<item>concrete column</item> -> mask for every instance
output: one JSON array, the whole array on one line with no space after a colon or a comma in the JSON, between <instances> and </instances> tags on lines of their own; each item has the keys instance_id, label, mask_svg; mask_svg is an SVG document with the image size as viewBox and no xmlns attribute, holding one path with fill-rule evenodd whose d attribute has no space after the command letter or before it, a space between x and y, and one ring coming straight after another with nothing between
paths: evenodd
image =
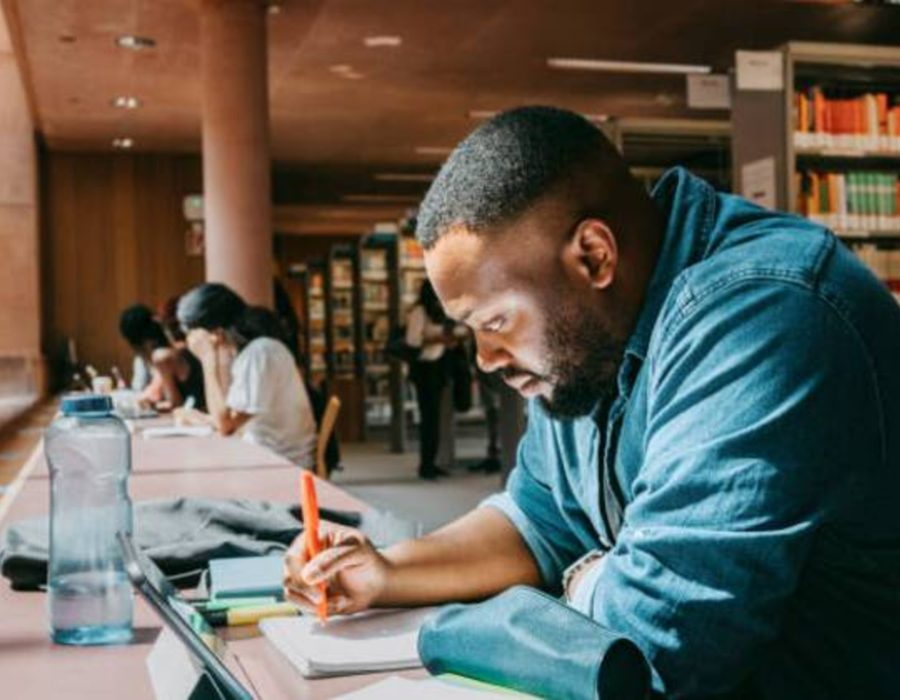
<instances>
[{"instance_id":1,"label":"concrete column","mask_svg":"<svg viewBox=\"0 0 900 700\"><path fill-rule=\"evenodd\" d=\"M206 226L205 255L207 280L227 283L251 303L272 306L272 248L266 17L265 4L259 0L201 0L200 7L203 112L202 121L204 197Z\"/></svg>"},{"instance_id":2,"label":"concrete column","mask_svg":"<svg viewBox=\"0 0 900 700\"><path fill-rule=\"evenodd\" d=\"M26 92L25 79L18 64L4 13L0 7L0 257L3 271L0 277L0 423L45 391L44 365L41 350L41 296L40 292L37 159L33 125Z\"/></svg>"}]
</instances>

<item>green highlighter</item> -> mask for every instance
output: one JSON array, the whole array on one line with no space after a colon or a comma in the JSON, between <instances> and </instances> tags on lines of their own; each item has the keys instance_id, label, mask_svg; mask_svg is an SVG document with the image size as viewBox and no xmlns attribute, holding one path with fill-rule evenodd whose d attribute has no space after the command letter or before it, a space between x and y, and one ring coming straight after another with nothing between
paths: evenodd
<instances>
[{"instance_id":1,"label":"green highlighter","mask_svg":"<svg viewBox=\"0 0 900 700\"><path fill-rule=\"evenodd\" d=\"M269 605L279 602L274 596L266 596L264 597L252 597L240 598L240 597L211 600L201 603L196 603L195 608L201 612L206 612L226 610L240 607Z\"/></svg>"}]
</instances>

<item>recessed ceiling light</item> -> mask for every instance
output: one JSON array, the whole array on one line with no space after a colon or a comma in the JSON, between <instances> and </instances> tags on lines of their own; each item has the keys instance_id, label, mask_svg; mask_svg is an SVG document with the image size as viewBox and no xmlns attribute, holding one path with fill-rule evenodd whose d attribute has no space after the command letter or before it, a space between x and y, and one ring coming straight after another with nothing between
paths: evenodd
<instances>
[{"instance_id":1,"label":"recessed ceiling light","mask_svg":"<svg viewBox=\"0 0 900 700\"><path fill-rule=\"evenodd\" d=\"M116 44L120 47L133 50L140 50L152 48L156 46L156 41L149 37L133 35L124 35L117 37Z\"/></svg>"},{"instance_id":2,"label":"recessed ceiling light","mask_svg":"<svg viewBox=\"0 0 900 700\"><path fill-rule=\"evenodd\" d=\"M626 73L653 73L676 74L709 74L712 70L711 66L706 65L620 61L566 58L555 58L547 58L547 65L552 68L567 70L598 71Z\"/></svg>"},{"instance_id":3,"label":"recessed ceiling light","mask_svg":"<svg viewBox=\"0 0 900 700\"><path fill-rule=\"evenodd\" d=\"M340 198L344 201L355 203L419 203L420 197L409 195L370 194L354 194L352 195L344 195Z\"/></svg>"},{"instance_id":4,"label":"recessed ceiling light","mask_svg":"<svg viewBox=\"0 0 900 700\"><path fill-rule=\"evenodd\" d=\"M394 35L377 35L364 38L364 45L371 48L389 47L392 48L400 46L402 43L402 37Z\"/></svg>"},{"instance_id":5,"label":"recessed ceiling light","mask_svg":"<svg viewBox=\"0 0 900 700\"><path fill-rule=\"evenodd\" d=\"M142 103L138 98L133 96L118 96L112 100L113 106L123 109L137 109Z\"/></svg>"},{"instance_id":6,"label":"recessed ceiling light","mask_svg":"<svg viewBox=\"0 0 900 700\"><path fill-rule=\"evenodd\" d=\"M350 64L336 64L329 67L329 70L337 75L346 79L352 79L354 80L363 78L364 76L353 68Z\"/></svg>"},{"instance_id":7,"label":"recessed ceiling light","mask_svg":"<svg viewBox=\"0 0 900 700\"><path fill-rule=\"evenodd\" d=\"M378 173L374 174L374 179L378 181L389 182L431 182L434 178L434 174L420 173L394 173L386 172L384 173Z\"/></svg>"},{"instance_id":8,"label":"recessed ceiling light","mask_svg":"<svg viewBox=\"0 0 900 700\"><path fill-rule=\"evenodd\" d=\"M120 138L114 138L112 142L113 147L120 149L130 149L134 144L133 138L127 137L122 137Z\"/></svg>"},{"instance_id":9,"label":"recessed ceiling light","mask_svg":"<svg viewBox=\"0 0 900 700\"><path fill-rule=\"evenodd\" d=\"M446 156L453 152L453 147L439 146L419 146L414 149L417 154L424 155L441 155Z\"/></svg>"},{"instance_id":10,"label":"recessed ceiling light","mask_svg":"<svg viewBox=\"0 0 900 700\"><path fill-rule=\"evenodd\" d=\"M501 113L500 111L484 110L470 110L468 114L469 118L477 120L486 120L494 117ZM592 122L601 123L609 121L609 115L597 113L582 113L581 116Z\"/></svg>"}]
</instances>

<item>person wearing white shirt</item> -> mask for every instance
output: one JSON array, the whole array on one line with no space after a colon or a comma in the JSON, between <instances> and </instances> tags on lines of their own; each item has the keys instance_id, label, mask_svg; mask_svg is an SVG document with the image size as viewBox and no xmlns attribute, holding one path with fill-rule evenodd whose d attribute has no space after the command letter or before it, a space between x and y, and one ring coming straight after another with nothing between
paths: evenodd
<instances>
[{"instance_id":1,"label":"person wearing white shirt","mask_svg":"<svg viewBox=\"0 0 900 700\"><path fill-rule=\"evenodd\" d=\"M311 405L299 370L288 348L280 338L280 328L275 314L266 308L249 306L234 292L223 284L207 283L194 288L181 299L178 306L178 320L187 331L187 344L203 363L205 377L209 378L207 389L208 420L223 436L240 432L244 439L265 446L302 467L311 469L315 467L316 424Z\"/></svg>"},{"instance_id":2,"label":"person wearing white shirt","mask_svg":"<svg viewBox=\"0 0 900 700\"><path fill-rule=\"evenodd\" d=\"M448 347L454 347L460 343L460 338L451 324L447 325L447 318L430 282L426 278L420 290L419 300L408 313L406 321L406 344L419 350L418 359L412 364L410 376L415 385L420 418L419 434L420 462L418 473L421 478L430 480L449 474L435 464L440 438L440 413L441 397L450 377L446 351Z\"/></svg>"}]
</instances>

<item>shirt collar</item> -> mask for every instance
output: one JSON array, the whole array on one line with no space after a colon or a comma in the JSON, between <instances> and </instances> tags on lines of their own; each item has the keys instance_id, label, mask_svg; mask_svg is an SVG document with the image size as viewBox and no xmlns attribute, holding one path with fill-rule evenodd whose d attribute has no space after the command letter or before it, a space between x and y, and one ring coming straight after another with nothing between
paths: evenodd
<instances>
[{"instance_id":1,"label":"shirt collar","mask_svg":"<svg viewBox=\"0 0 900 700\"><path fill-rule=\"evenodd\" d=\"M618 387L621 394L627 396L647 353L651 336L661 309L676 277L684 270L705 256L715 216L715 191L705 182L682 168L673 168L665 173L651 193L651 198L662 213L665 225L661 248L633 331L626 345L625 354L618 378Z\"/></svg>"}]
</instances>

